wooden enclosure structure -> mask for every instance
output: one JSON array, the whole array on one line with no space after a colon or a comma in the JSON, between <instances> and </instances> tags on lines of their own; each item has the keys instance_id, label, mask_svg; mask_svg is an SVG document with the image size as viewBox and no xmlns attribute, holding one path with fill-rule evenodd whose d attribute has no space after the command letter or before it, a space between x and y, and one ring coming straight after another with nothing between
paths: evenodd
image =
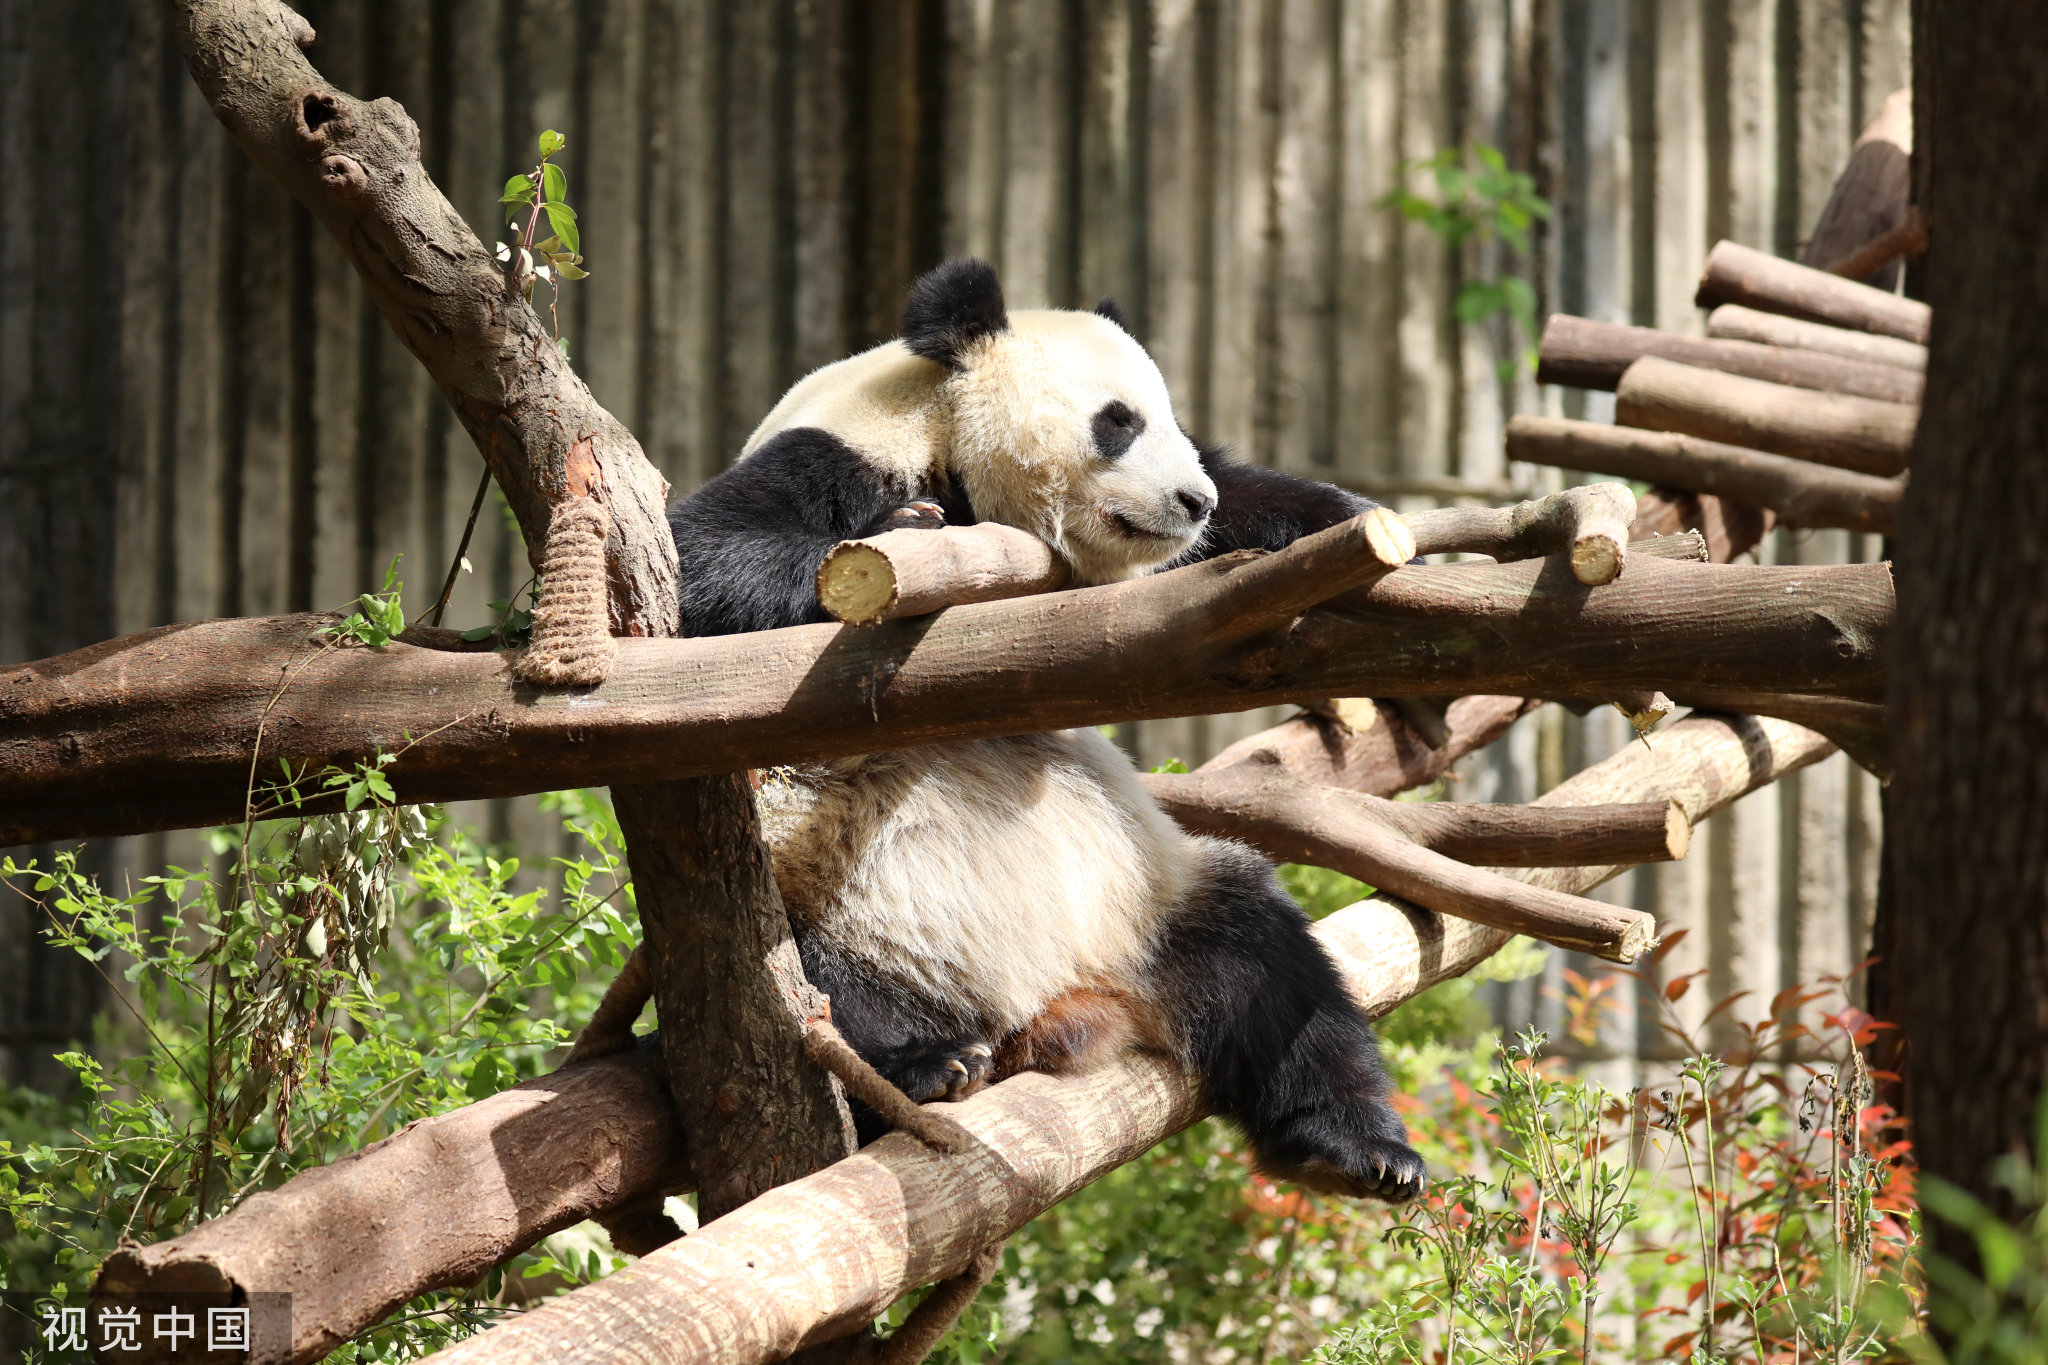
<instances>
[{"instance_id":1,"label":"wooden enclosure structure","mask_svg":"<svg viewBox=\"0 0 2048 1365\"><path fill-rule=\"evenodd\" d=\"M1498 143L1559 207L1535 262L1543 308L1697 334L1691 294L1708 247L1721 236L1795 256L1860 128L1907 73L1906 0L1113 0L764 0L324 0L309 4L321 69L353 90L399 97L421 122L429 171L479 227L539 128L560 127L594 277L568 294L563 321L579 366L681 491L718 468L792 377L892 331L904 284L941 254L974 250L997 262L1017 303L1122 300L1158 356L1191 426L1263 461L1337 477L1410 506L1508 489L1499 433L1513 411L1605 416L1591 400L1495 377L1507 337L1453 321L1449 303L1486 252L1451 260L1432 237L1373 208L1404 160L1469 140ZM134 0L0 1L6 229L23 266L0 277L9 359L0 381L0 662L39 657L164 621L334 605L379 582L393 554L421 606L451 553L479 468L467 439L307 219L231 147L170 47L159 6ZM1875 788L1836 757L1708 824L1688 864L1624 877L1615 895L1699 930L1666 967L1711 967L1713 994L1846 966L1874 895ZM78 962L44 958L18 905L0 908L0 1073L15 1079L84 1026L97 994ZM1457 795L1522 800L1623 742L1620 722L1545 715L1468 773ZM524 576L509 526L488 516L451 620L469 624ZM1203 757L1265 720L1146 722L1132 737L1141 758ZM102 846L93 855L108 873L204 859L201 836L170 834ZM1780 541L1766 553L1792 563L1872 557L1873 545L1828 531ZM475 814L538 856L559 835L524 802ZM1549 1018L1552 979L1502 991L1507 1019ZM1624 1012L1611 1022L1608 1048L1632 1057L1652 1038Z\"/></svg>"}]
</instances>

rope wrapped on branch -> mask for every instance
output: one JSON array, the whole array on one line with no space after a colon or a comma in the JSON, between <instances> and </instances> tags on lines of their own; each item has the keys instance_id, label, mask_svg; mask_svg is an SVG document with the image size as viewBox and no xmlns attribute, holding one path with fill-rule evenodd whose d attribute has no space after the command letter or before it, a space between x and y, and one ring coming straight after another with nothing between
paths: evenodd
<instances>
[{"instance_id":1,"label":"rope wrapped on branch","mask_svg":"<svg viewBox=\"0 0 2048 1365\"><path fill-rule=\"evenodd\" d=\"M612 519L597 499L575 496L556 504L550 519L540 575L540 597L532 616L531 643L516 663L517 674L526 681L545 686L594 686L604 681L617 654L617 641L611 636L605 545Z\"/></svg>"}]
</instances>

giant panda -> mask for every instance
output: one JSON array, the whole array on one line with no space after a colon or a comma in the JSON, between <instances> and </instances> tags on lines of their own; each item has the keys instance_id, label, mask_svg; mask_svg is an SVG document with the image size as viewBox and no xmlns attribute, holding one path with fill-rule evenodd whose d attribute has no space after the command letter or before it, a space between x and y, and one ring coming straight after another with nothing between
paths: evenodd
<instances>
[{"instance_id":1,"label":"giant panda","mask_svg":"<svg viewBox=\"0 0 2048 1365\"><path fill-rule=\"evenodd\" d=\"M1146 796L1124 754L1092 728L894 751L764 774L759 799L775 871L804 967L851 1046L915 1100L956 1099L1021 1070L1077 1071L1132 1046L1172 1053L1197 1077L1210 1106L1244 1129L1262 1172L1328 1193L1404 1201L1424 1188L1424 1164L1408 1144L1370 1026L1269 864L1240 844L1185 834ZM1242 548L1274 549L1375 505L1329 486L1240 464L1194 444L1176 422L1163 376L1107 299L1095 311L1007 310L995 270L979 260L954 260L918 280L907 303L902 338L822 368L797 383L756 429L733 465L669 511L681 565L683 631L702 637L825 621L813 585L822 558L837 542L895 528L998 522L1038 535L1085 585L1109 583Z\"/></svg>"}]
</instances>

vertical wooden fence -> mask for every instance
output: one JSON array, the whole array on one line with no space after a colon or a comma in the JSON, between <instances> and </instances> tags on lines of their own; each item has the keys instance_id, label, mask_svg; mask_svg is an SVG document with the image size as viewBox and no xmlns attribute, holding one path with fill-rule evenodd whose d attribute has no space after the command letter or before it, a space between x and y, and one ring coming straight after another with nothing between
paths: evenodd
<instances>
[{"instance_id":1,"label":"vertical wooden fence","mask_svg":"<svg viewBox=\"0 0 2048 1365\"><path fill-rule=\"evenodd\" d=\"M1866 117L1909 71L1905 0L605 0L307 0L318 66L347 90L400 99L421 126L427 168L480 230L497 226L496 194L546 126L560 129L593 277L565 294L561 326L600 399L629 423L680 493L720 469L788 382L893 332L907 282L943 255L972 252L996 261L1016 305L1084 305L1113 294L1158 356L1188 426L1258 461L1344 480L1404 506L1541 488L1543 475L1503 465L1498 432L1511 412L1600 407L1497 370L1526 340L1452 317L1460 283L1503 264L1492 246L1454 252L1378 207L1409 160L1472 141L1500 146L1558 207L1528 264L1547 309L1696 330L1691 282L1719 235L1792 253ZM0 0L0 209L10 256L0 283L0 661L33 658L166 621L335 606L378 584L395 555L414 612L437 592L482 468L463 433L312 223L231 147L181 69L157 0ZM1714 989L1772 990L1852 959L1874 895L1874 793L1837 759L1717 820L1687 865L1626 878L1617 892L1695 930L1672 966L1709 968ZM0 1076L48 1075L41 1058L84 1027L100 995L90 972L37 950L25 906L0 905ZM1521 799L1621 741L1615 724L1546 715L1463 776L1456 795ZM528 576L517 537L496 505L487 509L448 620L473 625ZM1149 723L1131 736L1141 759L1200 758L1260 717ZM207 857L201 835L170 835L97 846L85 856L109 878ZM537 860L560 838L528 801L466 813ZM1560 962L1543 979L1500 991L1504 1018L1556 1020ZM1621 1058L1656 1053L1654 1032L1629 998L1595 1046ZM1779 559L1832 561L1874 549L1829 532L1768 546Z\"/></svg>"}]
</instances>

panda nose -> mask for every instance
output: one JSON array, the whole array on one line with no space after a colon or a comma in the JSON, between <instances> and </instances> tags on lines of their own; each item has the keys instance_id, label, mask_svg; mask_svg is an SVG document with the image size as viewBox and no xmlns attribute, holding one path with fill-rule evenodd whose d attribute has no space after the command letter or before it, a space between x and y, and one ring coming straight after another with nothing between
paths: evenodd
<instances>
[{"instance_id":1,"label":"panda nose","mask_svg":"<svg viewBox=\"0 0 2048 1365\"><path fill-rule=\"evenodd\" d=\"M1199 521L1207 517L1216 505L1216 499L1211 495L1196 489L1182 489L1176 495L1176 499L1191 520Z\"/></svg>"}]
</instances>

